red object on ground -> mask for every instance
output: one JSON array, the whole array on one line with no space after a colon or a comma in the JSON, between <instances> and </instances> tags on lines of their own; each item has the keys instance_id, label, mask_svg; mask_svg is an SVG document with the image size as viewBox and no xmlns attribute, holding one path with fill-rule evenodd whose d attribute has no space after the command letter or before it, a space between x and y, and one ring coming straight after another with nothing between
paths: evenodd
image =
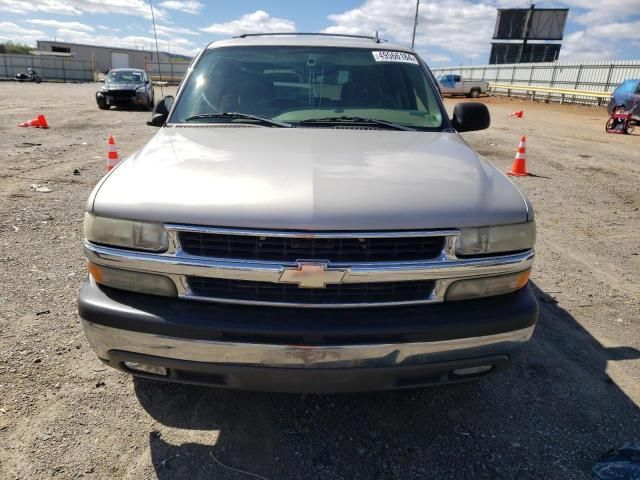
<instances>
[{"instance_id":1,"label":"red object on ground","mask_svg":"<svg viewBox=\"0 0 640 480\"><path fill-rule=\"evenodd\" d=\"M529 175L526 169L526 140L525 136L522 136L517 150L515 158L510 171L506 174L514 176L525 176Z\"/></svg>"},{"instance_id":2,"label":"red object on ground","mask_svg":"<svg viewBox=\"0 0 640 480\"><path fill-rule=\"evenodd\" d=\"M48 128L48 124L46 119L44 115L40 114L37 117L29 121L23 122L18 124L19 127L32 127L41 128L45 129Z\"/></svg>"},{"instance_id":3,"label":"red object on ground","mask_svg":"<svg viewBox=\"0 0 640 480\"><path fill-rule=\"evenodd\" d=\"M117 150L116 144L114 139L112 135L109 135L108 140L108 144L107 167L107 172L111 171L120 161Z\"/></svg>"}]
</instances>

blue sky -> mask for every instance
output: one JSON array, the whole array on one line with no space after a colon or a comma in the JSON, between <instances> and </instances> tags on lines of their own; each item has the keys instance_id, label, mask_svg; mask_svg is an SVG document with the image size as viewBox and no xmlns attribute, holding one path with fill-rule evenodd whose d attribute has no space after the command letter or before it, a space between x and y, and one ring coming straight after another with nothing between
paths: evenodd
<instances>
[{"instance_id":1,"label":"blue sky","mask_svg":"<svg viewBox=\"0 0 640 480\"><path fill-rule=\"evenodd\" d=\"M336 33L371 34L378 29L382 38L405 44L410 44L416 0L327 0L321 1L281 0L259 1L253 0L215 1L193 0L154 0L160 50L192 55L209 41L247 32L276 31L322 31ZM37 39L54 39L80 43L90 43L148 49L153 41L148 0L0 0L0 42L9 40L34 45ZM416 40L416 49L430 64L437 66L487 63L496 15L496 8L527 7L529 2L521 0L421 0L420 19ZM565 7L570 9L560 60L603 59L640 59L640 0L540 0L535 4L540 8Z\"/></svg>"}]
</instances>

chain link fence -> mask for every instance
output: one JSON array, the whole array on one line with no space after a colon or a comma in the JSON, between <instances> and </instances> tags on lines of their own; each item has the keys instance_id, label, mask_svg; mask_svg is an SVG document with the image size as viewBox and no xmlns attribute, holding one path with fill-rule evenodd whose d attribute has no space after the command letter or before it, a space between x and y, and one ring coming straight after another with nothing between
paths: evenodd
<instances>
[{"instance_id":1,"label":"chain link fence","mask_svg":"<svg viewBox=\"0 0 640 480\"><path fill-rule=\"evenodd\" d=\"M149 75L153 81L161 81L166 82L171 85L175 85L179 84L192 62L159 62L145 61L145 70Z\"/></svg>"},{"instance_id":2,"label":"chain link fence","mask_svg":"<svg viewBox=\"0 0 640 480\"><path fill-rule=\"evenodd\" d=\"M17 73L25 72L29 68L33 68L44 81L79 82L91 82L96 80L92 63L91 61L78 60L65 57L48 57L32 55L0 54L0 79L13 79Z\"/></svg>"},{"instance_id":3,"label":"chain link fence","mask_svg":"<svg viewBox=\"0 0 640 480\"><path fill-rule=\"evenodd\" d=\"M436 77L446 74L459 74L466 80L480 80L492 83L593 91L598 92L610 92L626 79L635 78L640 78L640 60L628 61L604 61L573 63L556 62L548 63L508 64L469 66L438 68L431 69ZM575 96L564 101L569 102L588 104L600 104L601 100L592 98ZM560 99L559 95L550 93L545 98L542 94L537 98L555 101Z\"/></svg>"}]
</instances>

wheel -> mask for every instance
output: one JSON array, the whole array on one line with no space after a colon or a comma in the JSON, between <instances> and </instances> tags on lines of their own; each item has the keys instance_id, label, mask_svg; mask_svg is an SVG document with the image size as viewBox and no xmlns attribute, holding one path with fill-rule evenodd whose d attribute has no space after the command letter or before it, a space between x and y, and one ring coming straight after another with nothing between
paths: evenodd
<instances>
[{"instance_id":1,"label":"wheel","mask_svg":"<svg viewBox=\"0 0 640 480\"><path fill-rule=\"evenodd\" d=\"M607 122L605 127L605 131L608 133L611 130L613 130L616 124L616 120L617 119L609 118Z\"/></svg>"},{"instance_id":2,"label":"wheel","mask_svg":"<svg viewBox=\"0 0 640 480\"><path fill-rule=\"evenodd\" d=\"M629 121L627 125L626 132L626 134L630 134L634 131L635 127L635 122L631 121Z\"/></svg>"},{"instance_id":3,"label":"wheel","mask_svg":"<svg viewBox=\"0 0 640 480\"><path fill-rule=\"evenodd\" d=\"M37 84L41 83L41 79L40 77L36 77L35 81Z\"/></svg>"},{"instance_id":4,"label":"wheel","mask_svg":"<svg viewBox=\"0 0 640 480\"><path fill-rule=\"evenodd\" d=\"M154 107L154 102L153 98L150 98L148 103L146 107L148 111L153 111Z\"/></svg>"},{"instance_id":5,"label":"wheel","mask_svg":"<svg viewBox=\"0 0 640 480\"><path fill-rule=\"evenodd\" d=\"M478 98L480 94L480 91L477 89L472 89L469 96L472 98Z\"/></svg>"}]
</instances>

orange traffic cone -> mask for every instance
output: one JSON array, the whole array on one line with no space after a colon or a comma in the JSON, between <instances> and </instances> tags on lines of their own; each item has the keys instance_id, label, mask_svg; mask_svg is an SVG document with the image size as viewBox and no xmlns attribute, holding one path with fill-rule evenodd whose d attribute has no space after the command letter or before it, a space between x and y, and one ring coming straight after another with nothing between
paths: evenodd
<instances>
[{"instance_id":1,"label":"orange traffic cone","mask_svg":"<svg viewBox=\"0 0 640 480\"><path fill-rule=\"evenodd\" d=\"M522 111L515 111L508 115L517 118L523 118L524 114L524 111L520 110Z\"/></svg>"},{"instance_id":2,"label":"orange traffic cone","mask_svg":"<svg viewBox=\"0 0 640 480\"><path fill-rule=\"evenodd\" d=\"M109 135L108 140L108 145L107 168L107 172L111 171L120 161L117 150L116 144L114 139L112 135Z\"/></svg>"},{"instance_id":3,"label":"orange traffic cone","mask_svg":"<svg viewBox=\"0 0 640 480\"><path fill-rule=\"evenodd\" d=\"M18 124L19 127L32 127L41 128L45 129L48 128L48 124L46 119L44 115L40 114L37 117L29 121L23 122Z\"/></svg>"},{"instance_id":4,"label":"orange traffic cone","mask_svg":"<svg viewBox=\"0 0 640 480\"><path fill-rule=\"evenodd\" d=\"M517 176L525 176L529 175L526 169L526 160L525 156L526 150L526 140L525 136L522 136L520 141L514 161L511 168L511 171L507 172L508 175Z\"/></svg>"}]
</instances>

